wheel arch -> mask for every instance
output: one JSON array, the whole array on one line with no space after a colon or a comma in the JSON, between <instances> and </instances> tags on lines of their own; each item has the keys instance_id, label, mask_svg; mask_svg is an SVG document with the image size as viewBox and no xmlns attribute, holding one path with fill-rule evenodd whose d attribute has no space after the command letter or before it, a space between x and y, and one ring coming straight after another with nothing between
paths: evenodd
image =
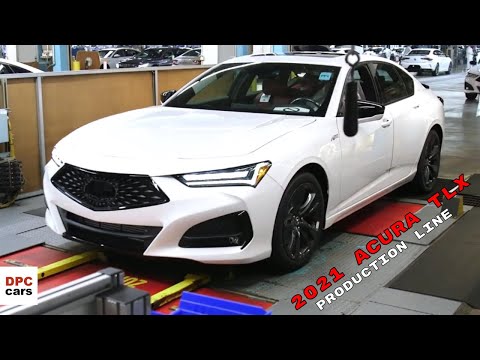
<instances>
[{"instance_id":1,"label":"wheel arch","mask_svg":"<svg viewBox=\"0 0 480 360\"><path fill-rule=\"evenodd\" d=\"M442 127L438 124L436 124L430 129L429 133L431 131L436 131L439 136L441 145L442 143L443 145L443 131Z\"/></svg>"},{"instance_id":2,"label":"wheel arch","mask_svg":"<svg viewBox=\"0 0 480 360\"><path fill-rule=\"evenodd\" d=\"M289 182L297 175L301 173L307 172L313 174L319 182L322 188L323 195L324 199L324 204L325 214L327 207L328 203L329 191L329 185L328 176L324 168L318 163L310 162L299 168L291 178Z\"/></svg>"}]
</instances>

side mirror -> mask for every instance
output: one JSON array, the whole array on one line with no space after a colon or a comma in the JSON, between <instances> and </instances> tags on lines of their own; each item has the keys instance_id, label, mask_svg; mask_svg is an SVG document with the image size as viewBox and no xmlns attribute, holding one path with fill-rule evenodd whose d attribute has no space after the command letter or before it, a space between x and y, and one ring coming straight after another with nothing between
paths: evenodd
<instances>
[{"instance_id":1,"label":"side mirror","mask_svg":"<svg viewBox=\"0 0 480 360\"><path fill-rule=\"evenodd\" d=\"M170 90L163 92L161 95L161 102L163 103L165 102L178 91L176 90Z\"/></svg>"},{"instance_id":2,"label":"side mirror","mask_svg":"<svg viewBox=\"0 0 480 360\"><path fill-rule=\"evenodd\" d=\"M367 118L375 116L384 114L386 108L382 105L377 104L366 101L358 101L358 117L361 118Z\"/></svg>"},{"instance_id":3,"label":"side mirror","mask_svg":"<svg viewBox=\"0 0 480 360\"><path fill-rule=\"evenodd\" d=\"M343 128L344 134L349 137L352 137L356 135L358 131L358 112L357 83L354 81L350 81L346 87L345 106Z\"/></svg>"}]
</instances>

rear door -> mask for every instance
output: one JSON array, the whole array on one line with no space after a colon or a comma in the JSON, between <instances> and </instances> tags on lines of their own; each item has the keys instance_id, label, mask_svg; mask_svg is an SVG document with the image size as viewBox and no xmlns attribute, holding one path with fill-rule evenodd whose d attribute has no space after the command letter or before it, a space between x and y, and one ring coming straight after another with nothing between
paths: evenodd
<instances>
[{"instance_id":1,"label":"rear door","mask_svg":"<svg viewBox=\"0 0 480 360\"><path fill-rule=\"evenodd\" d=\"M385 113L389 115L393 121L391 142L392 141L393 154L391 158L391 164L390 183L401 180L411 173L412 168L416 163L424 142L424 134L415 130L420 128L418 122L422 123L422 108L424 105L415 94L413 79L403 70L397 66L391 64L378 62L371 64L371 70L375 77L375 81L379 91L381 104L385 106Z\"/></svg>"}]
</instances>

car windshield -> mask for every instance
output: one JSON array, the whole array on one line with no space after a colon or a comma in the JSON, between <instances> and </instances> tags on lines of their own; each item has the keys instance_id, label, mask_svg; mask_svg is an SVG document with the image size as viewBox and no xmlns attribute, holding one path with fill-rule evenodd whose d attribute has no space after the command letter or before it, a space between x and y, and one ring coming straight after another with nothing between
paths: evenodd
<instances>
[{"instance_id":1,"label":"car windshield","mask_svg":"<svg viewBox=\"0 0 480 360\"><path fill-rule=\"evenodd\" d=\"M100 50L99 53L100 57L103 58L110 57L114 51L112 50Z\"/></svg>"},{"instance_id":2,"label":"car windshield","mask_svg":"<svg viewBox=\"0 0 480 360\"><path fill-rule=\"evenodd\" d=\"M192 49L187 51L181 55L182 57L193 56L200 56L201 54L201 49Z\"/></svg>"},{"instance_id":3,"label":"car windshield","mask_svg":"<svg viewBox=\"0 0 480 360\"><path fill-rule=\"evenodd\" d=\"M222 64L206 72L202 77L174 96L165 106L171 107L261 113L324 116L326 112L337 78L340 68L332 66L289 63L233 63L229 64Z\"/></svg>"},{"instance_id":4,"label":"car windshield","mask_svg":"<svg viewBox=\"0 0 480 360\"><path fill-rule=\"evenodd\" d=\"M146 49L141 53L136 56L136 57L143 58L160 58L164 49L160 48L149 48L151 49Z\"/></svg>"},{"instance_id":5,"label":"car windshield","mask_svg":"<svg viewBox=\"0 0 480 360\"><path fill-rule=\"evenodd\" d=\"M430 54L430 50L414 50L410 51L408 55L428 55Z\"/></svg>"}]
</instances>

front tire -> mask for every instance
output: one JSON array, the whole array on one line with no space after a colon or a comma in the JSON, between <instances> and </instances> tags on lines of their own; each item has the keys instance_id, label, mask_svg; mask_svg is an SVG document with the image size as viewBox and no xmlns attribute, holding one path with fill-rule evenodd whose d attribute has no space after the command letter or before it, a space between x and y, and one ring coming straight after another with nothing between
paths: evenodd
<instances>
[{"instance_id":1,"label":"front tire","mask_svg":"<svg viewBox=\"0 0 480 360\"><path fill-rule=\"evenodd\" d=\"M468 101L469 100L475 100L477 96L477 94L475 93L465 93L465 95Z\"/></svg>"},{"instance_id":2,"label":"front tire","mask_svg":"<svg viewBox=\"0 0 480 360\"><path fill-rule=\"evenodd\" d=\"M417 168L417 172L412 182L413 190L418 193L428 194L432 191L437 181L440 167L440 163L441 143L439 135L436 131L430 131L424 145Z\"/></svg>"},{"instance_id":3,"label":"front tire","mask_svg":"<svg viewBox=\"0 0 480 360\"><path fill-rule=\"evenodd\" d=\"M315 249L323 234L325 211L324 199L322 187L316 178L310 173L304 172L295 176L287 187L280 202L275 221L272 242L272 253L270 261L276 271L289 272L298 269L308 263Z\"/></svg>"}]
</instances>

